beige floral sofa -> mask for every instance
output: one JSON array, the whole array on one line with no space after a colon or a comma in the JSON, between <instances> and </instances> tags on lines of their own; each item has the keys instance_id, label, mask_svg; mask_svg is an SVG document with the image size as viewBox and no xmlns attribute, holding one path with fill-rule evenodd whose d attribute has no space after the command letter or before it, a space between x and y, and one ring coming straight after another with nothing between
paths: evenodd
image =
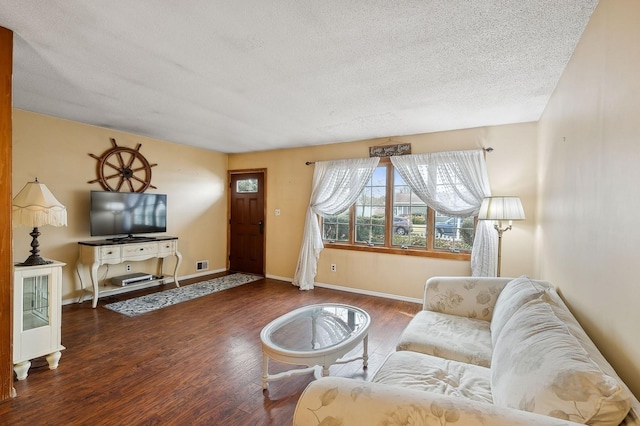
<instances>
[{"instance_id":1,"label":"beige floral sofa","mask_svg":"<svg viewBox=\"0 0 640 426\"><path fill-rule=\"evenodd\" d=\"M293 421L296 426L321 425L555 425L585 424L598 425L640 425L640 404L588 337L550 284L523 276L515 278L436 277L429 279L425 286L423 310L415 316L400 337L397 347L369 382L337 377L324 377L311 383L298 401Z\"/></svg>"}]
</instances>

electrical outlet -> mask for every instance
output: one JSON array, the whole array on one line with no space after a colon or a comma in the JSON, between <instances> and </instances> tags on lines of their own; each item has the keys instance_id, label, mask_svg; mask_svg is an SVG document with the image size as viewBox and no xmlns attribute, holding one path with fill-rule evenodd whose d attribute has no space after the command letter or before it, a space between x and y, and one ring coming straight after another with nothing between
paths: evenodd
<instances>
[{"instance_id":1,"label":"electrical outlet","mask_svg":"<svg viewBox=\"0 0 640 426\"><path fill-rule=\"evenodd\" d=\"M126 271L129 272L131 271L131 266L130 264L126 264Z\"/></svg>"},{"instance_id":2,"label":"electrical outlet","mask_svg":"<svg viewBox=\"0 0 640 426\"><path fill-rule=\"evenodd\" d=\"M209 268L208 260L202 260L196 262L196 271L205 270Z\"/></svg>"},{"instance_id":3,"label":"electrical outlet","mask_svg":"<svg viewBox=\"0 0 640 426\"><path fill-rule=\"evenodd\" d=\"M330 266L331 272L336 272L337 268L336 264L331 264Z\"/></svg>"}]
</instances>

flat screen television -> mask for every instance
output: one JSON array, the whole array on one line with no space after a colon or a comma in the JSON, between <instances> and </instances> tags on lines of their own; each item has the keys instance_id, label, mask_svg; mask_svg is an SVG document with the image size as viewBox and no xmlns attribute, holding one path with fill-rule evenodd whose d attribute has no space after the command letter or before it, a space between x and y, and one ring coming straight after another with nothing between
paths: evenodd
<instances>
[{"instance_id":1,"label":"flat screen television","mask_svg":"<svg viewBox=\"0 0 640 426\"><path fill-rule=\"evenodd\" d=\"M91 236L124 236L124 238L111 238L115 240L136 238L135 234L145 234L166 232L167 214L167 194L136 193L130 192L115 192L91 191L90 218L90 228Z\"/></svg>"}]
</instances>

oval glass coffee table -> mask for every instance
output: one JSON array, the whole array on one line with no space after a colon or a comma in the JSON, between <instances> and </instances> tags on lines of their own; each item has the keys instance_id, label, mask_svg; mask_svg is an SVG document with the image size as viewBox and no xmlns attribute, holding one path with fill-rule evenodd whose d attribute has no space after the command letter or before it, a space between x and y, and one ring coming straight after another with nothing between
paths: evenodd
<instances>
[{"instance_id":1,"label":"oval glass coffee table","mask_svg":"<svg viewBox=\"0 0 640 426\"><path fill-rule=\"evenodd\" d=\"M268 382L296 375L307 374L313 372L316 378L329 375L329 367L334 364L342 364L363 359L363 368L367 369L368 357L368 330L370 323L370 316L363 309L343 304L325 303L302 307L277 318L264 327L260 334L263 354L263 368L262 383L263 389L267 388ZM306 368L298 368L270 375L268 371L270 358L283 363L308 366ZM340 359L361 343L363 344L363 356L346 359Z\"/></svg>"}]
</instances>

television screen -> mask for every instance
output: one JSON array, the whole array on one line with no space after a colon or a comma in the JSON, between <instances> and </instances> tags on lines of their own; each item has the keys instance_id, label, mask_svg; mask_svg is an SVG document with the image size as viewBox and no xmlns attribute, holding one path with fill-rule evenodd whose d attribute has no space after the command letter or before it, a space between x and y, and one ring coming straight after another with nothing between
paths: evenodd
<instances>
[{"instance_id":1,"label":"television screen","mask_svg":"<svg viewBox=\"0 0 640 426\"><path fill-rule=\"evenodd\" d=\"M106 236L127 235L166 232L167 195L162 194L91 191L90 224L90 231L92 236Z\"/></svg>"}]
</instances>

